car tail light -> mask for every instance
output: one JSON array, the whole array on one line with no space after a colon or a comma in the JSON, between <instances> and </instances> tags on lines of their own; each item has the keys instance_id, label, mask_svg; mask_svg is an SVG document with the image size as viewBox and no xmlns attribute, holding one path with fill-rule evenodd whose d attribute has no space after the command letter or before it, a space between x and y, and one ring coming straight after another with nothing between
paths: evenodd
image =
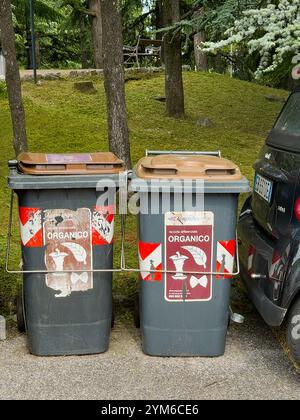
<instances>
[{"instance_id":1,"label":"car tail light","mask_svg":"<svg viewBox=\"0 0 300 420\"><path fill-rule=\"evenodd\" d=\"M295 202L294 211L295 216L299 222L300 220L300 198L298 198Z\"/></svg>"}]
</instances>

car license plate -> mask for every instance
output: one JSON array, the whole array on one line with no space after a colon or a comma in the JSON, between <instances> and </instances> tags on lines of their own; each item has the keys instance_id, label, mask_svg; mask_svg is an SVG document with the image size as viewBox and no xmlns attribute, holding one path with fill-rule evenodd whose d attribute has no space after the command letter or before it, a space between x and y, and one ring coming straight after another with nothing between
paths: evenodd
<instances>
[{"instance_id":1,"label":"car license plate","mask_svg":"<svg viewBox=\"0 0 300 420\"><path fill-rule=\"evenodd\" d=\"M255 178L254 191L269 203L271 202L273 187L273 182L269 180L258 174L257 174Z\"/></svg>"}]
</instances>

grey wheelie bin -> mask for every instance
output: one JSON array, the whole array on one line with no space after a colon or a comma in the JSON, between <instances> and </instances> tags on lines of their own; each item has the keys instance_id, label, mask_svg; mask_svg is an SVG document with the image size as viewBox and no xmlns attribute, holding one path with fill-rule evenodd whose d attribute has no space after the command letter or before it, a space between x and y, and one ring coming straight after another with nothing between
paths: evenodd
<instances>
[{"instance_id":1,"label":"grey wheelie bin","mask_svg":"<svg viewBox=\"0 0 300 420\"><path fill-rule=\"evenodd\" d=\"M139 303L140 323L143 349L146 354L156 356L199 356L216 357L224 354L226 338L230 314L230 295L236 251L236 229L238 200L239 194L250 191L249 184L235 164L222 158L216 153L169 153L149 152L148 156L139 161L132 176L131 190L139 194L140 203L139 228L139 256L141 276Z\"/></svg>"},{"instance_id":2,"label":"grey wheelie bin","mask_svg":"<svg viewBox=\"0 0 300 420\"><path fill-rule=\"evenodd\" d=\"M112 309L112 272L113 264L114 204L118 183L119 173L123 171L123 162L111 153L77 154L54 155L23 153L17 161L10 161L9 186L18 196L23 268L23 297L25 321L30 352L35 355L46 356L93 354L105 352L108 348L111 325Z\"/></svg>"}]
</instances>

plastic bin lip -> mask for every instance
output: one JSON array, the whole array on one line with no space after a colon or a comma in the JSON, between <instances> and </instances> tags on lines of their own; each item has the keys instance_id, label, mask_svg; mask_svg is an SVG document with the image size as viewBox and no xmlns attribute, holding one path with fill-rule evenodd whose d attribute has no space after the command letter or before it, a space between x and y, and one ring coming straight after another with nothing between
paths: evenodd
<instances>
[{"instance_id":1,"label":"plastic bin lip","mask_svg":"<svg viewBox=\"0 0 300 420\"><path fill-rule=\"evenodd\" d=\"M19 155L17 161L17 168L19 173L29 175L45 176L48 175L79 175L102 174L115 174L124 171L124 162L116 157L113 153L109 152L91 153L76 153L56 154L32 153L24 152Z\"/></svg>"},{"instance_id":2,"label":"plastic bin lip","mask_svg":"<svg viewBox=\"0 0 300 420\"><path fill-rule=\"evenodd\" d=\"M202 155L164 154L165 155L147 156L139 161L135 169L137 177L144 179L189 179L200 180L200 179L211 182L221 181L222 182L234 182L243 180L243 176L238 166L229 160L215 156Z\"/></svg>"},{"instance_id":3,"label":"plastic bin lip","mask_svg":"<svg viewBox=\"0 0 300 420\"><path fill-rule=\"evenodd\" d=\"M228 181L211 181L203 180L203 182L197 182L197 179L165 179L140 179L134 171L130 177L129 192L148 193L154 192L157 193L163 193L170 190L173 193L189 193L222 194L237 194L248 193L252 191L250 184L247 178L242 176L241 180L226 182Z\"/></svg>"},{"instance_id":4,"label":"plastic bin lip","mask_svg":"<svg viewBox=\"0 0 300 420\"><path fill-rule=\"evenodd\" d=\"M119 188L119 174L100 174L92 175L94 174L86 175L57 175L41 176L21 174L21 173L11 171L8 180L8 187L16 191L19 190L56 190L79 189L86 189L88 188L97 189L99 182L104 182L104 187L106 180L114 182L113 184L109 183L109 188L113 185L117 188Z\"/></svg>"}]
</instances>

